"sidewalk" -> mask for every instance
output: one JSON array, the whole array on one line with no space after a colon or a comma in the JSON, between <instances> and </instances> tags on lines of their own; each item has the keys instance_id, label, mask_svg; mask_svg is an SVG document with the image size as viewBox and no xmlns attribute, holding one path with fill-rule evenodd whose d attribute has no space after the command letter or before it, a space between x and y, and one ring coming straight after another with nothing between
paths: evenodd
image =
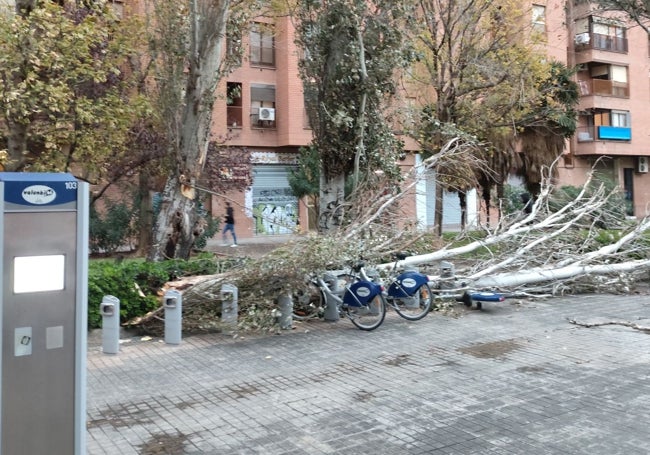
<instances>
[{"instance_id":1,"label":"sidewalk","mask_svg":"<svg viewBox=\"0 0 650 455\"><path fill-rule=\"evenodd\" d=\"M215 237L207 241L206 250L213 252L217 255L239 257L259 257L271 251L301 237L298 235L288 235L260 236L249 238L238 238L238 247L232 247L232 239L230 235L224 245L220 232Z\"/></svg>"},{"instance_id":2,"label":"sidewalk","mask_svg":"<svg viewBox=\"0 0 650 455\"><path fill-rule=\"evenodd\" d=\"M180 346L167 345L159 339L136 338L122 344L119 355L105 355L95 343L88 347L88 455L235 454L283 455L524 454L647 455L650 451L650 368L650 338L646 332L618 324L625 321L650 326L650 297L591 295L536 301L508 300L502 303L486 303L482 312L459 306L455 315L432 313L421 321L410 323L390 312L384 325L372 332L358 331L349 321L296 323L294 329L276 334L230 336L217 334L184 338ZM589 328L568 322L611 323Z\"/></svg>"}]
</instances>

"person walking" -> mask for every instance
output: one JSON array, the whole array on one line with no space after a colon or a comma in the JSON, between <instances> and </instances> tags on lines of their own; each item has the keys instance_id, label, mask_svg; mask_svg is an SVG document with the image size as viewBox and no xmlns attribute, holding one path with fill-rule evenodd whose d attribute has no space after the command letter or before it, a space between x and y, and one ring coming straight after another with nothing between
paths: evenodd
<instances>
[{"instance_id":1,"label":"person walking","mask_svg":"<svg viewBox=\"0 0 650 455\"><path fill-rule=\"evenodd\" d=\"M226 213L224 219L224 227L222 233L222 238L223 242L222 246L227 246L226 239L226 234L229 230L233 239L233 243L231 247L237 247L237 240L234 227L235 223L234 216L234 212L233 208L229 202L226 202Z\"/></svg>"}]
</instances>

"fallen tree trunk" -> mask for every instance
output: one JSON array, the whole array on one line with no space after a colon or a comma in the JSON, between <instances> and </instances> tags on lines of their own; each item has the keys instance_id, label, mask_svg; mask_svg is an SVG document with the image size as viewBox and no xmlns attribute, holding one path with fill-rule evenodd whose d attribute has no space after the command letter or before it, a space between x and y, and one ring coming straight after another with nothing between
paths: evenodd
<instances>
[{"instance_id":1,"label":"fallen tree trunk","mask_svg":"<svg viewBox=\"0 0 650 455\"><path fill-rule=\"evenodd\" d=\"M520 271L500 274L492 276L484 276L474 280L472 276L468 277L476 288L509 288L518 287L523 285L544 282L551 282L588 275L604 275L646 271L650 269L650 260L639 260L614 264L606 264L584 265L575 264L559 268L536 269L525 271Z\"/></svg>"}]
</instances>

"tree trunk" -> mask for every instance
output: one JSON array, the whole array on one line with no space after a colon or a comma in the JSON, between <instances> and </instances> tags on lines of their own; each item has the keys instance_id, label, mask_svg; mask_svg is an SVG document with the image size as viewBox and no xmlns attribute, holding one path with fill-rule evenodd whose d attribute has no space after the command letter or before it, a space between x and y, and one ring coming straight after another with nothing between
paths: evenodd
<instances>
[{"instance_id":1,"label":"tree trunk","mask_svg":"<svg viewBox=\"0 0 650 455\"><path fill-rule=\"evenodd\" d=\"M541 268L515 272L498 274L491 276L484 276L473 282L473 286L479 289L484 288L509 288L529 284L544 282L552 282L585 275L599 275L626 272L632 272L647 269L650 265L650 260L639 260L615 264L597 264L589 265L573 264L568 266L557 268Z\"/></svg>"},{"instance_id":2,"label":"tree trunk","mask_svg":"<svg viewBox=\"0 0 650 455\"><path fill-rule=\"evenodd\" d=\"M436 185L435 192L435 207L434 220L435 230L436 234L440 237L442 236L443 228L443 200L444 190L437 178L434 185Z\"/></svg>"},{"instance_id":3,"label":"tree trunk","mask_svg":"<svg viewBox=\"0 0 650 455\"><path fill-rule=\"evenodd\" d=\"M458 192L461 214L461 220L460 218L461 224L461 230L464 231L466 227L467 221L467 195L466 191L460 191Z\"/></svg>"},{"instance_id":4,"label":"tree trunk","mask_svg":"<svg viewBox=\"0 0 650 455\"><path fill-rule=\"evenodd\" d=\"M326 233L336 231L342 223L345 212L344 202L345 196L345 175L340 175L328 178L324 177L325 173L321 171L318 226L319 232Z\"/></svg>"},{"instance_id":5,"label":"tree trunk","mask_svg":"<svg viewBox=\"0 0 650 455\"><path fill-rule=\"evenodd\" d=\"M182 186L175 177L170 177L167 182L163 193L158 216L158 220L165 220L165 224L158 224L154 231L152 248L148 259L152 261L160 261L175 258L189 258L195 238L194 233L197 220L197 213L195 209L195 200L184 196L176 190Z\"/></svg>"},{"instance_id":6,"label":"tree trunk","mask_svg":"<svg viewBox=\"0 0 650 455\"><path fill-rule=\"evenodd\" d=\"M482 198L485 205L486 221L486 225L489 229L490 225L490 219L491 213L490 214L491 191L491 186L486 184L482 186Z\"/></svg>"},{"instance_id":7,"label":"tree trunk","mask_svg":"<svg viewBox=\"0 0 650 455\"><path fill-rule=\"evenodd\" d=\"M184 100L178 123L171 119L167 120L176 127L173 129L175 142L171 147L176 164L166 183L161 206L155 225L152 249L149 255L150 260L158 261L168 258L188 259L197 236L196 186L199 182L206 160L209 143L213 108L222 62L222 50L225 44L226 35L225 30L231 0L190 0L190 22L187 78L185 83Z\"/></svg>"}]
</instances>

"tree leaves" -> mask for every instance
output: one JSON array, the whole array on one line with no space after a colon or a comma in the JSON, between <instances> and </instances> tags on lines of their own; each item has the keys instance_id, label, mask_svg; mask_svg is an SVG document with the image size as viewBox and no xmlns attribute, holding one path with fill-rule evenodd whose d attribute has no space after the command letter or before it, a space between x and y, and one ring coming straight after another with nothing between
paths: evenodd
<instances>
[{"instance_id":1,"label":"tree leaves","mask_svg":"<svg viewBox=\"0 0 650 455\"><path fill-rule=\"evenodd\" d=\"M93 180L100 179L104 174L104 162L110 158L114 161L116 150L125 150L129 129L137 117L151 111L146 100L132 95L138 74L126 71L128 59L137 55L137 34L132 31L133 22L126 20L117 21L109 9L62 8L51 2L43 2L22 16L1 15L0 20L0 105L6 121L0 123L0 132L7 140L9 157L8 170L32 170L69 171L80 166L84 168L84 177Z\"/></svg>"}]
</instances>

